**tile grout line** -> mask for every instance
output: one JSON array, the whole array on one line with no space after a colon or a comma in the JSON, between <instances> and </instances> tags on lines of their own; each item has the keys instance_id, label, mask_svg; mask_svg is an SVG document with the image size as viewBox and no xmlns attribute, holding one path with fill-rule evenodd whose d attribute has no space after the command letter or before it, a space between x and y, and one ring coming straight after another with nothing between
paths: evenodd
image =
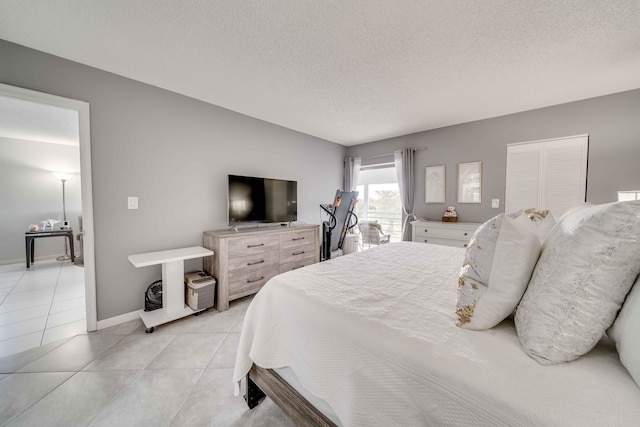
<instances>
[{"instance_id":1,"label":"tile grout line","mask_svg":"<svg viewBox=\"0 0 640 427\"><path fill-rule=\"evenodd\" d=\"M118 392L114 394L110 400L98 411L95 414L88 422L85 426L89 427L94 424L95 421L99 416L128 386L134 382L141 376L144 369L140 369L136 370L125 370L103 371L92 371L95 372L107 372L130 371L137 371L124 385Z\"/></svg>"},{"instance_id":2,"label":"tile grout line","mask_svg":"<svg viewBox=\"0 0 640 427\"><path fill-rule=\"evenodd\" d=\"M191 388L188 393L185 393L185 397L183 401L172 418L170 424L169 422L169 426L173 425L173 423L181 411L188 399L191 395L201 379L204 374L206 370L206 368L202 369L201 369L200 375L198 377Z\"/></svg>"},{"instance_id":3,"label":"tile grout line","mask_svg":"<svg viewBox=\"0 0 640 427\"><path fill-rule=\"evenodd\" d=\"M54 290L49 307L49 309L47 315L47 320L46 320L44 329L43 334L40 341L40 345L44 344L43 343L45 333L49 319L50 311L51 313L51 306L53 305L53 301L55 297L55 293L58 286L59 281L62 268L62 262L64 261L59 261L59 268L55 286Z\"/></svg>"},{"instance_id":4,"label":"tile grout line","mask_svg":"<svg viewBox=\"0 0 640 427\"><path fill-rule=\"evenodd\" d=\"M138 369L136 374L125 385L123 389L125 389L132 383L138 379L146 369L164 349L168 347L171 342L176 338L178 334L174 334L174 336L160 351L144 368ZM113 395L113 396L95 415L88 423L87 426L91 426L103 411L119 396L122 391L122 389ZM123 338L113 345L109 349L117 345L128 336L133 335L133 331L127 334L123 334ZM112 372L117 371L115 370L109 370L105 371L92 371L95 372ZM97 357L88 363L85 367L97 360ZM127 370L117 370L118 371L129 371ZM109 350L107 349L103 353Z\"/></svg>"},{"instance_id":5,"label":"tile grout line","mask_svg":"<svg viewBox=\"0 0 640 427\"><path fill-rule=\"evenodd\" d=\"M41 305L25 308L4 313L0 313L0 316L5 314L14 313L18 311L23 311L31 309L47 306L49 304L43 304ZM43 317L46 315L41 315L43 316L35 316L31 318L5 324L6 325L0 325L0 327L7 326L12 324L34 319L39 317Z\"/></svg>"},{"instance_id":6,"label":"tile grout line","mask_svg":"<svg viewBox=\"0 0 640 427\"><path fill-rule=\"evenodd\" d=\"M10 291L4 296L0 302L0 308L6 299L13 291L23 277L26 272L27 271L21 271L21 274L19 278L15 282Z\"/></svg>"},{"instance_id":7,"label":"tile grout line","mask_svg":"<svg viewBox=\"0 0 640 427\"><path fill-rule=\"evenodd\" d=\"M74 373L66 379L48 392L39 399L34 402L19 413L17 414L4 424L5 427L21 415L39 402L54 391L60 387L76 375L80 371L61 371L56 373L70 372ZM14 373L10 375L22 375L33 374L35 373Z\"/></svg>"},{"instance_id":8,"label":"tile grout line","mask_svg":"<svg viewBox=\"0 0 640 427\"><path fill-rule=\"evenodd\" d=\"M0 343L13 339L19 338L28 335L39 332L43 332L45 330L44 329L30 332L12 337L4 339L0 338ZM38 316L36 317L31 319L25 320L27 321L36 319L41 318L47 316ZM13 322L13 323L6 325L1 326L3 327L8 326L12 324L19 323L21 322Z\"/></svg>"},{"instance_id":9,"label":"tile grout line","mask_svg":"<svg viewBox=\"0 0 640 427\"><path fill-rule=\"evenodd\" d=\"M211 362L215 357L215 356L220 350L224 342L227 338L229 332L227 332L219 347L216 350L209 361L207 362L206 366L202 369L200 374L197 380L191 388L180 406L173 417L172 417L171 421L169 425L171 426L182 410L189 397L190 397L194 390L197 386L202 378L202 377L207 370Z\"/></svg>"}]
</instances>

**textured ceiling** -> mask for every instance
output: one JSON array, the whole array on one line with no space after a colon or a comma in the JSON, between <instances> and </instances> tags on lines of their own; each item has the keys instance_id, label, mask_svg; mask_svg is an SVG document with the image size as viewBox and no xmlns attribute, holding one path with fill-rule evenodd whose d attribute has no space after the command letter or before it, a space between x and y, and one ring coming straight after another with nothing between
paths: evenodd
<instances>
[{"instance_id":1,"label":"textured ceiling","mask_svg":"<svg viewBox=\"0 0 640 427\"><path fill-rule=\"evenodd\" d=\"M21 99L0 95L0 137L11 139L33 141L79 146L79 122L77 111L50 105L37 103Z\"/></svg>"},{"instance_id":2,"label":"textured ceiling","mask_svg":"<svg viewBox=\"0 0 640 427\"><path fill-rule=\"evenodd\" d=\"M640 2L636 0L488 0L484 1L452 0L365 0L319 1L269 0L221 1L135 0L18 1L0 0L0 38L125 76L344 145L350 145L632 89L640 88Z\"/></svg>"}]
</instances>

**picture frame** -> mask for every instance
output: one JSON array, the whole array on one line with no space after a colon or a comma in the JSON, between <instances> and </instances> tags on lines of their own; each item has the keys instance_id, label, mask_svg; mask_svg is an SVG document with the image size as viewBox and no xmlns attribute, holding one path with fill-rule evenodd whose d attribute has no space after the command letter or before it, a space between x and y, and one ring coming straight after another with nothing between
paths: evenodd
<instances>
[{"instance_id":1,"label":"picture frame","mask_svg":"<svg viewBox=\"0 0 640 427\"><path fill-rule=\"evenodd\" d=\"M458 177L457 200L458 203L482 203L482 161L476 161L474 162L470 162L458 163Z\"/></svg>"},{"instance_id":2,"label":"picture frame","mask_svg":"<svg viewBox=\"0 0 640 427\"><path fill-rule=\"evenodd\" d=\"M437 165L433 166L425 166L425 203L445 203L446 191L446 165Z\"/></svg>"}]
</instances>

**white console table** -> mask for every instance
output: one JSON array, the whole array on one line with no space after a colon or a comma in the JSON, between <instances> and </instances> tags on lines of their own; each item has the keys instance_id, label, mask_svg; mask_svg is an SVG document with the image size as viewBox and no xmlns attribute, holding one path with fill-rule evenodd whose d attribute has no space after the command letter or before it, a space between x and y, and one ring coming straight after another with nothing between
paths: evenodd
<instances>
[{"instance_id":1,"label":"white console table","mask_svg":"<svg viewBox=\"0 0 640 427\"><path fill-rule=\"evenodd\" d=\"M195 311L185 304L184 269L184 260L203 257L212 256L215 252L199 246L131 255L127 258L136 267L141 267L162 264L162 300L163 308L147 312L141 312L140 316L146 327L146 333L153 333L154 327L201 311Z\"/></svg>"}]
</instances>

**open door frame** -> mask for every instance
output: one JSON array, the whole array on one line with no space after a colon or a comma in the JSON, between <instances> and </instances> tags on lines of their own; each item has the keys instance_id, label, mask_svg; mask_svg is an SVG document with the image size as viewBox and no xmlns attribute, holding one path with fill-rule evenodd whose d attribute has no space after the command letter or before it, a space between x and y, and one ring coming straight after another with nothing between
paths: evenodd
<instances>
[{"instance_id":1,"label":"open door frame","mask_svg":"<svg viewBox=\"0 0 640 427\"><path fill-rule=\"evenodd\" d=\"M83 227L83 246L86 310L87 331L97 331L97 316L96 293L94 235L92 188L91 157L90 126L90 110L89 103L23 88L8 85L0 83L0 95L8 96L38 103L56 106L78 111L79 133L79 142L81 173L81 184Z\"/></svg>"}]
</instances>

